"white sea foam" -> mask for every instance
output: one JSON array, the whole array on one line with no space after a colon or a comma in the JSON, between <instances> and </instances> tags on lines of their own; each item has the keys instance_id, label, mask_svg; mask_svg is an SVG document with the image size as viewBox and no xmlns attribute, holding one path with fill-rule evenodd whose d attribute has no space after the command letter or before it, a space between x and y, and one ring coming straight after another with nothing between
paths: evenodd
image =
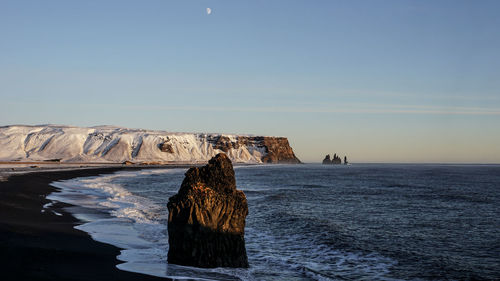
<instances>
[{"instance_id":1,"label":"white sea foam","mask_svg":"<svg viewBox=\"0 0 500 281\"><path fill-rule=\"evenodd\" d=\"M75 227L90 234L94 240L114 245L123 249L117 258L124 263L117 265L118 269L180 280L259 280L272 278L274 274L280 275L284 272L302 272L304 279L319 280L352 280L352 272L362 272L364 276L371 276L373 280L391 280L384 277L394 261L378 255L347 252L334 250L327 246L315 243L308 238L293 234L285 237L276 237L270 232L247 225L245 238L250 265L250 269L233 269L227 268L203 269L167 264L168 243L166 201L169 195L176 193L180 182L174 183L170 186L158 186L155 191L160 193L161 200L150 194L146 197L136 195L148 190L148 186L140 186L144 180L154 185L154 177L161 176L160 181L170 174L181 180L186 169L166 169L162 170L147 170L131 172L121 172L105 176L75 179L53 183L62 192L50 194L49 199L65 202L84 207L77 209L76 218L82 218L87 222ZM265 194L277 189L242 184L241 190ZM249 203L262 201L264 196L248 196ZM287 275L279 277L287 280ZM135 184L126 188L130 182ZM95 215L96 211L102 215Z\"/></svg>"},{"instance_id":2,"label":"white sea foam","mask_svg":"<svg viewBox=\"0 0 500 281\"><path fill-rule=\"evenodd\" d=\"M53 204L53 202L49 202L49 203L44 204L42 208L45 209L46 209L52 206Z\"/></svg>"},{"instance_id":3,"label":"white sea foam","mask_svg":"<svg viewBox=\"0 0 500 281\"><path fill-rule=\"evenodd\" d=\"M82 218L87 222L75 227L80 230L89 233L94 240L116 246L123 249L117 258L124 263L118 265L118 269L180 280L242 280L234 275L220 270L200 269L167 264L168 240L165 211L166 206L161 206L147 198L135 195L119 184L113 183L114 180L130 177L154 175L173 172L184 173L185 169L163 169L161 170L146 170L134 172L121 172L114 174L97 177L81 178L62 181L52 183L53 186L60 188L60 192L53 193L46 198L51 200L64 202L82 207L77 209L76 218ZM95 212L99 212L108 216L91 214Z\"/></svg>"},{"instance_id":4,"label":"white sea foam","mask_svg":"<svg viewBox=\"0 0 500 281\"><path fill-rule=\"evenodd\" d=\"M98 219L92 220L76 227L90 234L94 240L114 245L132 252L136 251L143 252L150 248L152 252L157 252L157 241L167 241L166 230L166 225L160 224L156 215L160 207L150 200L146 198L135 196L120 185L110 182L116 178L133 177L136 173L127 172L98 177L74 179L52 183L53 186L60 188L62 192L50 194L48 199L60 201L84 207L85 209L79 209L80 212L85 212L86 208L90 212L97 211L107 213L112 217L102 216ZM121 254L119 259L126 262L134 260L134 256Z\"/></svg>"}]
</instances>

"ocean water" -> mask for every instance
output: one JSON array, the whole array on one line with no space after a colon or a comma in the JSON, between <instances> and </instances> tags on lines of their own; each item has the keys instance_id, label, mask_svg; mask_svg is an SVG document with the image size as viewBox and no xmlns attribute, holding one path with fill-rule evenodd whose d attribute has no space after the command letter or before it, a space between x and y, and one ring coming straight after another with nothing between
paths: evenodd
<instances>
[{"instance_id":1,"label":"ocean water","mask_svg":"<svg viewBox=\"0 0 500 281\"><path fill-rule=\"evenodd\" d=\"M500 165L456 165L360 164L331 166L309 165L272 165L235 167L237 185L247 196L249 208L245 237L250 269L201 269L168 264L167 199L178 191L186 169L168 169L119 172L111 175L75 179L53 183L62 192L50 194L49 199L74 204L68 210L84 222L78 228L91 234L95 240L112 244L124 249L118 257L123 263L119 265L119 269L184 280L488 280L500 279Z\"/></svg>"}]
</instances>

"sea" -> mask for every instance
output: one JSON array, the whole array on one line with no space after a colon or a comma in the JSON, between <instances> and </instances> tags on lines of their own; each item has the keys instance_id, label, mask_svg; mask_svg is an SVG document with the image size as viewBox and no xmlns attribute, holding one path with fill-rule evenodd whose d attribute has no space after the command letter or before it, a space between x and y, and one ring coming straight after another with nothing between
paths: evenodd
<instances>
[{"instance_id":1,"label":"sea","mask_svg":"<svg viewBox=\"0 0 500 281\"><path fill-rule=\"evenodd\" d=\"M181 280L500 280L500 165L389 164L363 164L341 165L304 164L300 165L269 165L235 166L237 188L245 192L248 201L249 213L246 219L245 240L250 267L246 269L219 268L205 269L168 264L167 201L178 191L187 168L156 169L135 171L125 171L94 177L77 178L52 183L61 190L50 195L48 199L73 204L67 210L83 222L75 228L89 233L95 240L121 247L118 269Z\"/></svg>"}]
</instances>

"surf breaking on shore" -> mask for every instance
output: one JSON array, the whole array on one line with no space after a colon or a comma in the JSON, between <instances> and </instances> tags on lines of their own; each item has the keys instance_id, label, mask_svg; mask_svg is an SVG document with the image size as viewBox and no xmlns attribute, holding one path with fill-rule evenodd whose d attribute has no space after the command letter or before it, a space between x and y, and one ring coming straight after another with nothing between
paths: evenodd
<instances>
[{"instance_id":1,"label":"surf breaking on shore","mask_svg":"<svg viewBox=\"0 0 500 281\"><path fill-rule=\"evenodd\" d=\"M50 183L61 191L53 193L46 198L56 202L64 202L76 206L66 209L83 223L75 227L90 234L94 240L116 246L122 249L117 258L121 263L116 266L122 270L175 279L180 278L187 278L195 280L248 280L240 277L248 274L244 270L234 269L204 269L167 264L168 243L167 228L167 208L158 204L144 197L135 195L116 182L124 181L128 178L143 178L153 175L168 174L175 174L182 176L186 170L184 167L175 169L164 169L123 172L103 176L83 178L78 178ZM177 191L172 190L172 195Z\"/></svg>"},{"instance_id":2,"label":"surf breaking on shore","mask_svg":"<svg viewBox=\"0 0 500 281\"><path fill-rule=\"evenodd\" d=\"M338 268L342 276L353 272L357 268L376 277L384 274L393 261L375 254L370 255L333 249L317 244L300 234L290 234L285 238L256 226L264 214L255 213L256 204L275 193L288 192L291 188L270 187L259 184L254 186L243 183L240 188L249 196L249 202L254 209L245 233L250 264L250 269L228 269L224 268L202 269L168 264L166 255L168 251L167 222L167 210L166 205L168 198L176 193L187 169L160 169L152 171L145 170L119 173L97 177L73 179L54 183L61 191L50 196L52 200L66 202L83 207L68 209L78 218L85 222L77 228L88 232L96 240L112 244L124 249L117 258L124 263L117 265L120 269L169 278L184 278L200 280L260 280L268 278L279 272L283 279L300 277L306 280L329 280L334 268ZM256 166L239 167L234 169L250 176L259 175L266 171L274 171L273 166L260 167ZM329 266L323 265L322 259L336 261Z\"/></svg>"},{"instance_id":3,"label":"surf breaking on shore","mask_svg":"<svg viewBox=\"0 0 500 281\"><path fill-rule=\"evenodd\" d=\"M0 239L0 264L2 264L2 280L72 280L76 275L83 280L166 280L144 275L118 270L116 257L119 253L119 248L111 245L98 242L85 233L73 227L81 223L66 210L70 205L59 202L54 202L44 197L58 190L49 184L55 181L66 180L72 178L93 176L115 172L118 168L94 168L73 170L36 172L27 174L12 174L4 181L0 181Z\"/></svg>"}]
</instances>

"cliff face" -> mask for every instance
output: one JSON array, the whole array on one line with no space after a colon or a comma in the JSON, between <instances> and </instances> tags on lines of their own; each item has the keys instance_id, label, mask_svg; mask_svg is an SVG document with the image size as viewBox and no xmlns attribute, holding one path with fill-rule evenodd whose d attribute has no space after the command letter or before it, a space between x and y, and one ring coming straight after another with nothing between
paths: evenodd
<instances>
[{"instance_id":1,"label":"cliff face","mask_svg":"<svg viewBox=\"0 0 500 281\"><path fill-rule=\"evenodd\" d=\"M287 138L281 137L263 137L263 142L266 149L267 154L262 157L262 162L267 163L283 163L294 164L301 163L299 159L295 155L289 143Z\"/></svg>"},{"instance_id":2,"label":"cliff face","mask_svg":"<svg viewBox=\"0 0 500 281\"><path fill-rule=\"evenodd\" d=\"M137 163L147 162L166 163L170 162L187 163L195 163L206 162L220 152L226 153L230 160L236 163L300 163L289 144L287 139L282 137L253 136L216 134L178 133L104 126L87 128L64 126L45 125L47 126L10 126L0 127L0 161L42 161L58 159L62 162L101 162L122 163L126 161Z\"/></svg>"},{"instance_id":3,"label":"cliff face","mask_svg":"<svg viewBox=\"0 0 500 281\"><path fill-rule=\"evenodd\" d=\"M254 137L242 136L237 136L232 139L226 136L221 136L211 140L213 147L227 153L231 151L231 149L237 149L243 146L250 146L259 148L265 152L261 158L262 163L271 163L275 164L280 163L297 164L301 162L295 155L286 137L274 137L258 136Z\"/></svg>"}]
</instances>

